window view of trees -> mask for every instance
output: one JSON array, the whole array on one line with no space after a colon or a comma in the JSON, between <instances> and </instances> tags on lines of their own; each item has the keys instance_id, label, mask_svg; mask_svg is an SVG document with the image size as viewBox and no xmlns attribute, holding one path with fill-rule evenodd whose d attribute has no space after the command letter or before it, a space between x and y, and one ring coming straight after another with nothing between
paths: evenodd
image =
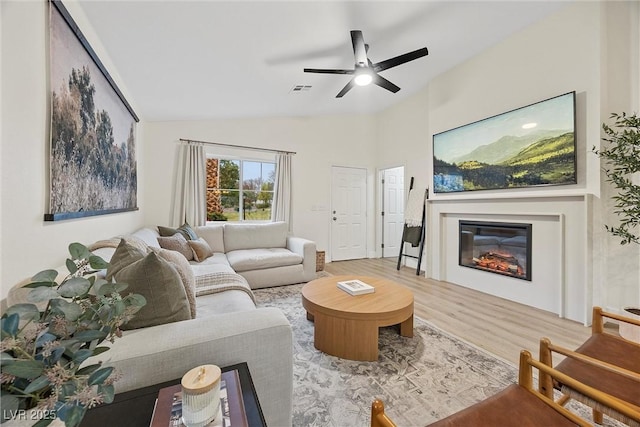
<instances>
[{"instance_id":1,"label":"window view of trees","mask_svg":"<svg viewBox=\"0 0 640 427\"><path fill-rule=\"evenodd\" d=\"M207 216L209 220L247 221L254 220L270 220L275 178L275 163L245 160L207 159Z\"/></svg>"}]
</instances>

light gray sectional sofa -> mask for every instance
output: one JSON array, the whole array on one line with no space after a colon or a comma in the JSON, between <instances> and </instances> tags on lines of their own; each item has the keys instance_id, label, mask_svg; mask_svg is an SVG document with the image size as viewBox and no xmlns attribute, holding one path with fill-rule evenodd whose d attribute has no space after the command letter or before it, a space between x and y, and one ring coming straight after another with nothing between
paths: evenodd
<instances>
[{"instance_id":1,"label":"light gray sectional sofa","mask_svg":"<svg viewBox=\"0 0 640 427\"><path fill-rule=\"evenodd\" d=\"M117 393L123 392L179 378L193 367L205 364L215 364L221 367L247 361L267 424L274 427L291 425L292 414L293 366L293 350L291 326L281 311L274 308L256 308L251 288L255 288L304 282L315 278L315 243L305 239L288 236L285 223L245 224L224 223L192 228L198 236L206 240L214 254L199 262L191 261L181 274L185 283L191 280L195 285L195 318L126 331L121 338L117 339L110 350L96 357L120 371L123 377L115 383ZM148 251L162 251L158 243L159 232L153 227L147 227L127 235L90 245L89 249L109 262L122 238ZM25 301L28 290L22 288L26 281L13 287L5 303L9 305ZM57 269L66 274L65 266Z\"/></svg>"},{"instance_id":2,"label":"light gray sectional sofa","mask_svg":"<svg viewBox=\"0 0 640 427\"><path fill-rule=\"evenodd\" d=\"M214 224L193 228L198 235L205 239L215 254L200 263L191 261L196 277L211 271L234 271L244 277L253 289L306 282L316 277L316 242L297 237L287 236L287 224L282 222L255 224L240 224L228 223Z\"/></svg>"}]
</instances>

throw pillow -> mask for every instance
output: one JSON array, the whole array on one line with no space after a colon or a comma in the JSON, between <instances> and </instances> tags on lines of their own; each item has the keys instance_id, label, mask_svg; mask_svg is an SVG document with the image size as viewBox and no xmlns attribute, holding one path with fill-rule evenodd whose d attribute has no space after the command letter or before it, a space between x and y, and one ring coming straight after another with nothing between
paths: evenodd
<instances>
[{"instance_id":1,"label":"throw pillow","mask_svg":"<svg viewBox=\"0 0 640 427\"><path fill-rule=\"evenodd\" d=\"M150 248L150 250L155 252L160 257L169 262L177 271L182 281L190 307L191 314L192 318L196 318L196 280L191 266L184 256L175 251L161 248Z\"/></svg>"},{"instance_id":2,"label":"throw pillow","mask_svg":"<svg viewBox=\"0 0 640 427\"><path fill-rule=\"evenodd\" d=\"M185 222L183 225L182 225L177 229L179 233L183 234L186 239L189 240L197 240L198 238L197 234L189 224Z\"/></svg>"},{"instance_id":3,"label":"throw pillow","mask_svg":"<svg viewBox=\"0 0 640 427\"><path fill-rule=\"evenodd\" d=\"M182 254L188 261L193 260L193 252L186 240L181 233L177 233L169 237L158 237L158 242L161 248L176 251Z\"/></svg>"},{"instance_id":4,"label":"throw pillow","mask_svg":"<svg viewBox=\"0 0 640 427\"><path fill-rule=\"evenodd\" d=\"M145 306L139 311L135 315L122 329L135 329L179 321L191 319L191 314L185 290L178 272L169 262L161 258L152 251L143 258L123 268L114 275L117 282L128 284L127 292L138 293L145 297L147 302Z\"/></svg>"},{"instance_id":5,"label":"throw pillow","mask_svg":"<svg viewBox=\"0 0 640 427\"><path fill-rule=\"evenodd\" d=\"M194 230L197 234L199 238L203 238L209 245L214 252L214 253L219 252L225 253L224 242L224 228L225 228L223 224L207 224L209 225L195 227Z\"/></svg>"},{"instance_id":6,"label":"throw pillow","mask_svg":"<svg viewBox=\"0 0 640 427\"><path fill-rule=\"evenodd\" d=\"M191 240L187 242L193 251L194 260L197 262L202 262L207 258L213 255L214 253L212 249L209 245L203 238L200 238L196 240Z\"/></svg>"},{"instance_id":7,"label":"throw pillow","mask_svg":"<svg viewBox=\"0 0 640 427\"><path fill-rule=\"evenodd\" d=\"M168 237L178 233L177 229L175 228L168 227L162 226L157 226L158 230L159 233L161 237Z\"/></svg>"},{"instance_id":8,"label":"throw pillow","mask_svg":"<svg viewBox=\"0 0 640 427\"><path fill-rule=\"evenodd\" d=\"M198 238L197 234L189 224L185 222L184 224L177 228L166 227L162 226L158 226L158 231L161 237L168 237L178 233L182 234L186 240L197 240Z\"/></svg>"},{"instance_id":9,"label":"throw pillow","mask_svg":"<svg viewBox=\"0 0 640 427\"><path fill-rule=\"evenodd\" d=\"M123 237L123 238L127 243L141 251L143 253L147 253L149 247L145 241L135 236L129 235ZM157 238L153 235L153 239Z\"/></svg>"},{"instance_id":10,"label":"throw pillow","mask_svg":"<svg viewBox=\"0 0 640 427\"><path fill-rule=\"evenodd\" d=\"M123 237L112 256L109 263L105 277L109 282L118 271L134 262L144 258L145 254L136 247L128 242Z\"/></svg>"}]
</instances>

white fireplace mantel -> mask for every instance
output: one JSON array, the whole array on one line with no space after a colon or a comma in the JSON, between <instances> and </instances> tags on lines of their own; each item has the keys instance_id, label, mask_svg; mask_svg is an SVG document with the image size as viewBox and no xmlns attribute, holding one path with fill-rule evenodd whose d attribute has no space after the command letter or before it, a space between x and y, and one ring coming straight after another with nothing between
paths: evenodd
<instances>
[{"instance_id":1,"label":"white fireplace mantel","mask_svg":"<svg viewBox=\"0 0 640 427\"><path fill-rule=\"evenodd\" d=\"M586 198L582 195L574 196L496 199L428 200L427 254L429 258L428 277L453 283L552 312L564 317L587 324L591 321L587 303L592 293L585 269L590 267L587 261L587 213ZM458 265L458 224L459 220L469 220L525 223L532 224L532 282L511 277L499 275Z\"/></svg>"}]
</instances>

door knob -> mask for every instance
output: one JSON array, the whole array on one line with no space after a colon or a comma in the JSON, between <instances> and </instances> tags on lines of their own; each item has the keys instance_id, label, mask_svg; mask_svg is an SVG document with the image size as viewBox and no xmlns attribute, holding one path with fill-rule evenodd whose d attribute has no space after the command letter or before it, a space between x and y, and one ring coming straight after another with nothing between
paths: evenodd
<instances>
[{"instance_id":1,"label":"door knob","mask_svg":"<svg viewBox=\"0 0 640 427\"><path fill-rule=\"evenodd\" d=\"M333 220L336 221L337 219L337 217L333 217Z\"/></svg>"}]
</instances>

